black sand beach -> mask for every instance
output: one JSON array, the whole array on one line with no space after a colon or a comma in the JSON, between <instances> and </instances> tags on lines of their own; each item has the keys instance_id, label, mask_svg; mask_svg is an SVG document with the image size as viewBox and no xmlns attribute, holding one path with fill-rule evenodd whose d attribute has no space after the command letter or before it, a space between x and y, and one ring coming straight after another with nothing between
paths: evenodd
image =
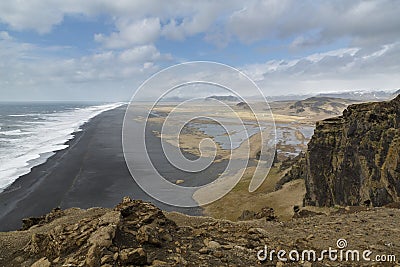
<instances>
[{"instance_id":1,"label":"black sand beach","mask_svg":"<svg viewBox=\"0 0 400 267\"><path fill-rule=\"evenodd\" d=\"M21 227L21 220L26 217L39 216L47 213L56 207L66 208L75 207L83 208L98 207L112 207L119 203L124 196L129 196L134 199L140 199L152 202L162 209L170 211L177 211L192 215L201 215L201 208L179 208L166 205L150 198L133 180L126 165L122 150L121 133L125 106L102 113L83 126L82 131L75 134L75 138L68 142L69 147L58 152L47 160L47 162L32 169L30 173L21 177L16 181L0 195L0 231L14 230ZM187 174L177 170L173 171L173 167L160 163L161 169L173 174L174 179L183 179ZM217 164L213 169L207 170L207 179L212 179L210 173L219 173L224 164ZM152 135L153 141L148 143L158 147L159 139ZM189 186L196 185L195 179L191 181Z\"/></svg>"}]
</instances>

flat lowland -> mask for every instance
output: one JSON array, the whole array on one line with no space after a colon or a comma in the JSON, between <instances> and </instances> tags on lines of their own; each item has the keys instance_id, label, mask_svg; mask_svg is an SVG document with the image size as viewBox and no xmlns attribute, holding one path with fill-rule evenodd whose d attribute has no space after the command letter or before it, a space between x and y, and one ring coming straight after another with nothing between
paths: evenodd
<instances>
[{"instance_id":1,"label":"flat lowland","mask_svg":"<svg viewBox=\"0 0 400 267\"><path fill-rule=\"evenodd\" d=\"M261 116L257 118L269 123L275 122L277 136L277 154L278 162L269 170L268 175L263 184L254 192L250 193L248 188L257 163L257 154L260 150L261 142L259 133L250 137L249 166L244 170L244 175L232 191L214 203L202 207L205 215L217 218L233 220L237 220L246 211L257 212L264 208L273 208L276 214L280 220L289 220L294 216L294 206L301 206L305 192L304 180L295 180L285 185L279 190L275 190L276 183L290 170L290 163L283 166L283 162L295 157L299 153L306 150L308 142L311 138L314 126L316 121L338 115L349 105L357 101L335 98L315 97L300 101L280 101L269 103L270 109L272 116ZM178 141L167 135L161 136L160 132L153 133L172 145L179 146L182 150L200 157L199 144L205 138L213 138L193 127L188 127L182 132ZM220 118L228 118L236 116L247 122L255 122L255 117L246 105L234 104L230 103L233 112L228 112L224 109L207 103L207 108L210 113ZM163 115L149 119L150 122L161 125L164 121L167 114L173 110L177 112L172 104L163 104L155 107L154 111ZM231 151L223 148L217 144L217 156L215 163L231 159ZM178 112L195 115L204 108L204 103L194 103L191 107L178 110ZM193 198L202 204L202 197L207 197L207 189L198 191ZM243 145L236 148L236 155L244 154L245 149ZM257 102L251 104L261 110L262 104Z\"/></svg>"}]
</instances>

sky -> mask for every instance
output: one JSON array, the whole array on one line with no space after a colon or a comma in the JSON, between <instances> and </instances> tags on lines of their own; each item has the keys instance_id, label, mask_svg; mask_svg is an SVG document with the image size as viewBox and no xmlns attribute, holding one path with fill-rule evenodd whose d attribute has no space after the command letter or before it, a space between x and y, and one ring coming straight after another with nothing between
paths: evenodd
<instances>
[{"instance_id":1,"label":"sky","mask_svg":"<svg viewBox=\"0 0 400 267\"><path fill-rule=\"evenodd\" d=\"M66 100L121 101L129 100L139 85L155 73L169 66L188 61L214 61L232 66L242 71L255 81L266 96L359 90L394 90L400 88L400 3L394 0L360 1L307 1L288 0L210 1L97 0L1 0L0 8L0 101Z\"/></svg>"}]
</instances>

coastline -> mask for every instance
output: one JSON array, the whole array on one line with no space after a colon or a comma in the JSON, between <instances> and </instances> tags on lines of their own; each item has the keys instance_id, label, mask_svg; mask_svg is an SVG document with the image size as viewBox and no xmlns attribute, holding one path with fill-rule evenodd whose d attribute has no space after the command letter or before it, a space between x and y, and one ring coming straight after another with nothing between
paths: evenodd
<instances>
[{"instance_id":1,"label":"coastline","mask_svg":"<svg viewBox=\"0 0 400 267\"><path fill-rule=\"evenodd\" d=\"M0 194L0 231L18 230L22 224L22 219L27 217L40 216L49 212L57 206L64 209L74 207L82 208L99 207L111 208L125 196L151 202L166 211L176 211L191 215L202 215L202 208L178 208L156 201L147 195L135 182L132 178L126 165L122 149L122 126L126 105L104 112L96 116L83 125L80 131L74 133L74 138L66 142L68 148L58 151L44 163L34 167L31 172L20 177L15 181ZM176 180L183 175L175 173Z\"/></svg>"}]
</instances>

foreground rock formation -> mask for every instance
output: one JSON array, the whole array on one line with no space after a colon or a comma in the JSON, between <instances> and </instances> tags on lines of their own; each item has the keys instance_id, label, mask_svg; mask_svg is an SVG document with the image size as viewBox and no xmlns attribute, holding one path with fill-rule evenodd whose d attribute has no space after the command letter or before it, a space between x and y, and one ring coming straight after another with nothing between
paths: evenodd
<instances>
[{"instance_id":1,"label":"foreground rock formation","mask_svg":"<svg viewBox=\"0 0 400 267\"><path fill-rule=\"evenodd\" d=\"M72 209L54 211L58 216L51 215L35 221L39 223L26 230L12 232L0 233L0 266L31 266L35 267L64 266L247 266L283 266L276 258L260 263L256 253L266 245L269 249L298 250L314 250L318 252L336 246L337 239L344 238L348 241L349 248L362 250L369 249L376 255L400 255L400 232L397 228L400 224L400 210L396 208L350 209L339 209L328 215L317 215L312 212L298 212L297 218L285 223L264 218L257 220L236 223L204 217L192 217L177 213L165 213L149 203L126 199L114 209L93 208L88 210ZM346 266L394 266L394 261L385 265L379 262L346 262ZM314 262L312 266L343 266L343 262L333 262L325 260L321 262ZM291 262L287 266L311 266L311 262Z\"/></svg>"},{"instance_id":2,"label":"foreground rock formation","mask_svg":"<svg viewBox=\"0 0 400 267\"><path fill-rule=\"evenodd\" d=\"M400 201L400 95L388 102L380 102L351 105L344 111L342 116L324 120L317 123L315 132L309 144L305 157L301 159L292 171L285 177L285 181L301 178L305 179L307 192L305 198L305 205L329 206L340 205L365 205L382 206L392 202Z\"/></svg>"}]
</instances>

